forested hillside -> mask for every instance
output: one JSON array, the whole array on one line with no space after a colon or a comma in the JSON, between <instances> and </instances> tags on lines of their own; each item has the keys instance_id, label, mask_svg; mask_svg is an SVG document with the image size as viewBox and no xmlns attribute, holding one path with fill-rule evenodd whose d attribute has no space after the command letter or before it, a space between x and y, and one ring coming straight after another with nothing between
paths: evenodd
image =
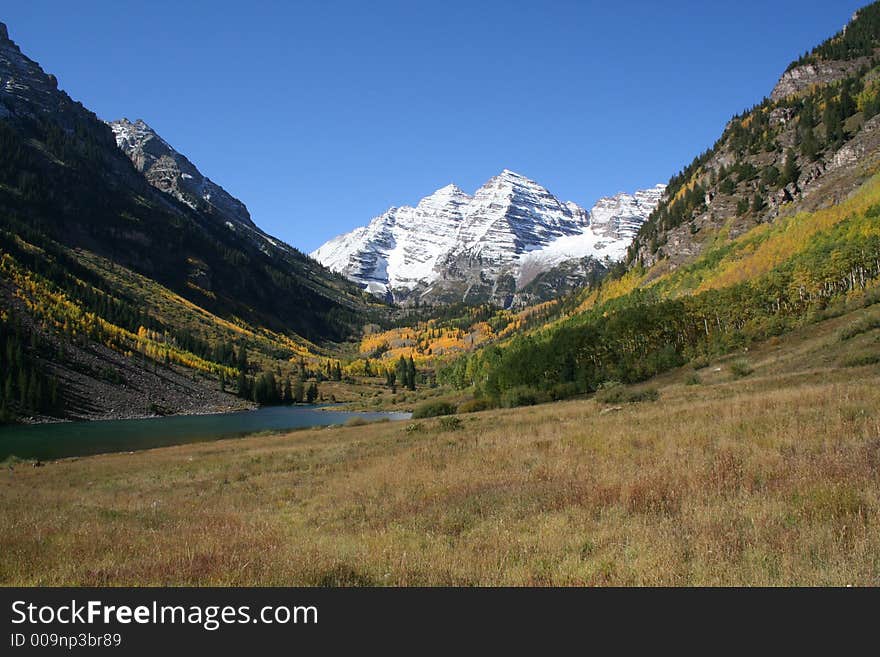
<instances>
[{"instance_id":1,"label":"forested hillside","mask_svg":"<svg viewBox=\"0 0 880 657\"><path fill-rule=\"evenodd\" d=\"M90 417L235 407L233 380L245 377L244 396L254 398L248 378L258 379L262 368L310 357L316 361L326 351L321 345L353 338L375 310L381 317L382 308L350 283L294 249L232 230L205 208L193 208L153 188L118 147L111 128L61 90L55 80L21 52L0 23L0 301L3 359L0 404L4 418L27 416Z\"/></svg>"},{"instance_id":2,"label":"forested hillside","mask_svg":"<svg viewBox=\"0 0 880 657\"><path fill-rule=\"evenodd\" d=\"M439 378L461 388L474 387L476 394L502 406L532 403L639 381L689 362L698 367L714 355L747 350L750 343L841 312L849 306L880 302L880 116L880 71L875 50L880 43L880 3L861 10L847 29L790 66L771 98L732 120L715 146L670 180L666 196L629 249L628 264L600 284L568 301L569 317L544 329L459 359L441 372ZM879 351L865 353L864 362L880 362ZM813 67L801 76L791 74L805 67ZM833 66L818 67L834 56Z\"/></svg>"},{"instance_id":3,"label":"forested hillside","mask_svg":"<svg viewBox=\"0 0 880 657\"><path fill-rule=\"evenodd\" d=\"M715 145L670 179L664 198L640 230L628 251L627 263L648 266L665 263L655 271L655 276L701 253L724 230L733 238L764 222L770 222L797 209L813 209L844 200L875 171L880 153L880 133L877 115L880 110L880 59L876 53L880 42L880 4L875 3L860 10L845 29L790 65L771 94L755 107L732 118Z\"/></svg>"}]
</instances>

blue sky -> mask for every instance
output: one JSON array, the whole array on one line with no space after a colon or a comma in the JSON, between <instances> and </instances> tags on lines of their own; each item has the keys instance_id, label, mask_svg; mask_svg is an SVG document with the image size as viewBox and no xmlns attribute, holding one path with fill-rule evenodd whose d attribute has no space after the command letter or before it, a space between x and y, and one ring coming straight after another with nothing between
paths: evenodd
<instances>
[{"instance_id":1,"label":"blue sky","mask_svg":"<svg viewBox=\"0 0 880 657\"><path fill-rule=\"evenodd\" d=\"M142 118L205 173L247 204L257 224L307 253L332 236L361 225L390 206L408 204L453 181L469 193L506 167L535 179L559 197L589 207L599 197L663 182L716 140L730 116L767 96L788 62L840 29L864 0L741 0L735 3L680 1L588 2L546 1L340 2L329 0L301 2L152 2L32 0L4 5L0 17L24 52L58 76L61 87L104 119Z\"/></svg>"}]
</instances>

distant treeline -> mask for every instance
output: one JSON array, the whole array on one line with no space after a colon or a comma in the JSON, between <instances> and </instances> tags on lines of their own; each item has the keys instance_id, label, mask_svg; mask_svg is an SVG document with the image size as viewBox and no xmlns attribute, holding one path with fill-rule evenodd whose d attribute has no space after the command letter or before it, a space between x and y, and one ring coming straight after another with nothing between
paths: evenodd
<instances>
[{"instance_id":1,"label":"distant treeline","mask_svg":"<svg viewBox=\"0 0 880 657\"><path fill-rule=\"evenodd\" d=\"M802 65L824 60L849 60L872 55L874 51L880 44L880 3L876 2L858 10L856 19L849 24L842 33L828 39L811 51L790 64L787 71Z\"/></svg>"}]
</instances>

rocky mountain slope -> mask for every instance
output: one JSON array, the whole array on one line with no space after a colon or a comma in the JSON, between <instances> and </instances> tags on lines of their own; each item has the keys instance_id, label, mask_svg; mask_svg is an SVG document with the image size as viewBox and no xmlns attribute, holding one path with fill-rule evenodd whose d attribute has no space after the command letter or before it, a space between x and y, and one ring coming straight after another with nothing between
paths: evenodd
<instances>
[{"instance_id":1,"label":"rocky mountain slope","mask_svg":"<svg viewBox=\"0 0 880 657\"><path fill-rule=\"evenodd\" d=\"M177 289L193 300L265 320L274 318L276 327L291 328L314 339L342 336L327 327L308 329L303 322L286 323L302 316L304 308L354 310L364 307L358 290L292 247L261 232L251 219L245 205L206 177L143 122L117 121L110 127L58 88L57 81L21 52L2 25L0 32L0 115L10 136L14 133L24 140L23 162L8 162L19 178L5 190L8 198L22 199L22 194L8 196L23 180L45 188L41 209L21 202L22 209L35 214L56 203L62 206L57 214L41 223L41 227L61 243L93 249ZM46 175L31 181L30 168ZM80 205L89 210L81 215L72 211Z\"/></svg>"},{"instance_id":2,"label":"rocky mountain slope","mask_svg":"<svg viewBox=\"0 0 880 657\"><path fill-rule=\"evenodd\" d=\"M242 224L250 228L256 228L245 205L202 174L189 160L174 149L140 118L133 123L126 118L109 123L115 135L117 145L132 161L135 166L153 186L169 194L194 209L216 215L219 220Z\"/></svg>"},{"instance_id":3,"label":"rocky mountain slope","mask_svg":"<svg viewBox=\"0 0 880 657\"><path fill-rule=\"evenodd\" d=\"M597 267L620 259L637 230L662 197L663 185L629 195L623 194L600 200L590 212L570 202L562 202L540 184L507 169L470 195L453 184L441 188L412 207L396 207L373 219L368 225L332 239L311 254L317 260L364 286L369 292L405 303L466 301L471 303L490 302L503 306L555 296L562 292L549 286L534 288L525 296L519 293L537 277L561 265L573 285L586 279Z\"/></svg>"},{"instance_id":4,"label":"rocky mountain slope","mask_svg":"<svg viewBox=\"0 0 880 657\"><path fill-rule=\"evenodd\" d=\"M857 12L845 29L787 67L769 96L749 111L733 117L714 146L670 180L666 196L639 231L628 253L627 262L653 269L653 277L692 261L720 238L734 239L760 224L770 223L799 211L809 211L844 200L880 168L880 36L880 4L874 3Z\"/></svg>"},{"instance_id":5,"label":"rocky mountain slope","mask_svg":"<svg viewBox=\"0 0 880 657\"><path fill-rule=\"evenodd\" d=\"M211 218L242 239L247 240L267 256L282 258L299 267L306 266L299 272L311 278L313 273L317 273L317 279L326 278L328 272L318 269L296 249L262 231L252 220L246 205L201 173L189 159L177 151L140 118L133 123L124 118L108 124L113 131L118 148L128 156L134 166L144 177L150 185L181 202L204 217Z\"/></svg>"},{"instance_id":6,"label":"rocky mountain slope","mask_svg":"<svg viewBox=\"0 0 880 657\"><path fill-rule=\"evenodd\" d=\"M0 312L0 321L16 347L10 371L5 371L0 417L19 417L29 414L74 417L100 417L180 411L191 407L192 390L168 382L191 380L219 410L236 404L224 391L232 377L258 377L262 365L306 356L320 344L347 339L377 307L359 288L293 248L259 231L242 204L221 189L143 124L116 124L116 131L58 88L57 80L19 50L0 23ZM94 391L109 382L119 395L95 397Z\"/></svg>"}]
</instances>

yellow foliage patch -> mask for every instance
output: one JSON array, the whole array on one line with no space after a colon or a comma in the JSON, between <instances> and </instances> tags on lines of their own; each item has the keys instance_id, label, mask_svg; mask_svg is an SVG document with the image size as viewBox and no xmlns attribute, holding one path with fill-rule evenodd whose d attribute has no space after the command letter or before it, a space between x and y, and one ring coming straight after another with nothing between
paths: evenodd
<instances>
[{"instance_id":1,"label":"yellow foliage patch","mask_svg":"<svg viewBox=\"0 0 880 657\"><path fill-rule=\"evenodd\" d=\"M715 272L702 282L695 292L727 287L766 273L807 247L818 233L827 231L854 214L863 214L873 205L880 203L880 176L876 176L852 198L840 204L810 213L800 213L780 220L775 224L763 224L734 241L740 245L732 254L721 261Z\"/></svg>"}]
</instances>

